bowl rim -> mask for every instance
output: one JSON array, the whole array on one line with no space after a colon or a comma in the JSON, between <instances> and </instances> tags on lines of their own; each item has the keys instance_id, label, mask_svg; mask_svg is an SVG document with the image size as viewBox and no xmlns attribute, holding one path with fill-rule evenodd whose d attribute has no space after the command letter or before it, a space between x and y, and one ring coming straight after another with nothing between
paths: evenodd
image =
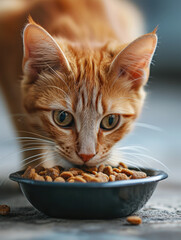
<instances>
[{"instance_id":1,"label":"bowl rim","mask_svg":"<svg viewBox=\"0 0 181 240\"><path fill-rule=\"evenodd\" d=\"M23 178L20 176L23 174L24 170L18 171L10 174L9 177L12 181L18 182L20 184L24 184L40 186L63 187L70 188L68 187L81 188L108 188L121 187L139 185L157 182L166 179L168 176L168 174L162 170L160 170L149 168L140 168L140 170L145 171L150 171L154 173L155 174L154 176L150 176L147 178L137 179L125 180L110 182L96 183L98 182L80 183L75 183L63 182L65 183L59 182L53 182L39 181Z\"/></svg>"}]
</instances>

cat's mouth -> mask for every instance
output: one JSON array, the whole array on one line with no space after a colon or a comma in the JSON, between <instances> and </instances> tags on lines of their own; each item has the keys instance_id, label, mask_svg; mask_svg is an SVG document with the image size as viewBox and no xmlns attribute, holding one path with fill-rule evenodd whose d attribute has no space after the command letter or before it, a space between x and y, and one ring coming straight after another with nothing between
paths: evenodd
<instances>
[{"instance_id":1,"label":"cat's mouth","mask_svg":"<svg viewBox=\"0 0 181 240\"><path fill-rule=\"evenodd\" d=\"M107 161L109 157L109 155L105 156L101 158L97 157L94 159L95 158L91 159L85 163L83 164L86 166L91 166L89 167L96 166L97 166Z\"/></svg>"},{"instance_id":2,"label":"cat's mouth","mask_svg":"<svg viewBox=\"0 0 181 240\"><path fill-rule=\"evenodd\" d=\"M108 160L110 155L111 154L107 154L106 156L99 157L99 155L97 154L93 157L87 161L86 162L82 160L76 152L71 154L71 155L65 153L59 148L57 148L58 155L59 155L57 160L59 161L57 162L61 162L61 164L65 165L69 164L73 165L86 166L95 166L99 165L104 162Z\"/></svg>"}]
</instances>

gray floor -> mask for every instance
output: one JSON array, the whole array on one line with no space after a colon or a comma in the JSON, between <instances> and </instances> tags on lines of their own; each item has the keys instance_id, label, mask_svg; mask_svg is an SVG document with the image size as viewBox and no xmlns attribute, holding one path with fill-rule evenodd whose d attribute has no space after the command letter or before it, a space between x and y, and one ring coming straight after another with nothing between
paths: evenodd
<instances>
[{"instance_id":1,"label":"gray floor","mask_svg":"<svg viewBox=\"0 0 181 240\"><path fill-rule=\"evenodd\" d=\"M18 193L4 194L2 200L11 206L11 214L8 216L0 216L0 236L2 240L25 240L29 239L34 240L48 240L52 239L56 240L60 239L67 240L89 240L93 239L98 240L126 240L124 239L133 240L163 240L168 239L177 240L181 240L181 196L176 196L175 192L179 189L167 189L160 185L146 206L136 214L143 218L143 223L139 226L132 226L127 223L125 218L106 220L71 220L50 218L38 212L25 200L23 196Z\"/></svg>"},{"instance_id":2,"label":"gray floor","mask_svg":"<svg viewBox=\"0 0 181 240\"><path fill-rule=\"evenodd\" d=\"M181 166L181 162L180 158L181 154L181 85L177 79L167 79L152 78L151 82L148 86L148 97L141 118L139 119L134 131L125 139L120 144L121 146L136 145L150 149L142 153L158 159L161 163L156 162L152 159L144 156L143 158L146 162L139 161L139 165L149 166L161 169L169 173L169 178L161 183L146 206L138 213L143 219L143 224L137 227L128 225L124 219L120 219L105 221L80 221L48 218L31 207L24 197L14 190L5 191L5 187L2 187L0 199L0 204L9 204L13 210L9 217L0 217L0 239L31 239L35 240L46 239L62 239L66 240L97 239L109 239L113 240L122 239L134 240L155 239L168 239L177 240L181 239L181 176L180 172ZM14 137L9 122L7 113L1 99L0 102L0 174L1 178L7 178L8 173L19 169L19 159L20 155L13 153L18 151L16 141L11 139ZM140 123L155 125L154 129L140 127Z\"/></svg>"}]
</instances>

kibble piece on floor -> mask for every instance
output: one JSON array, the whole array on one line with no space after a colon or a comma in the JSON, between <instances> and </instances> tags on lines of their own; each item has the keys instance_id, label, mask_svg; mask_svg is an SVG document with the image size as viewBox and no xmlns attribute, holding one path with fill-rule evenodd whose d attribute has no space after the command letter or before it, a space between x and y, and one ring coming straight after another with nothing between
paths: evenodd
<instances>
[{"instance_id":1,"label":"kibble piece on floor","mask_svg":"<svg viewBox=\"0 0 181 240\"><path fill-rule=\"evenodd\" d=\"M129 216L128 218L127 216L127 220L126 218L127 222L128 222L133 225L140 225L142 223L142 219L138 216Z\"/></svg>"},{"instance_id":2,"label":"kibble piece on floor","mask_svg":"<svg viewBox=\"0 0 181 240\"><path fill-rule=\"evenodd\" d=\"M0 205L0 215L3 215L4 216L9 214L10 212L10 207L6 205Z\"/></svg>"}]
</instances>

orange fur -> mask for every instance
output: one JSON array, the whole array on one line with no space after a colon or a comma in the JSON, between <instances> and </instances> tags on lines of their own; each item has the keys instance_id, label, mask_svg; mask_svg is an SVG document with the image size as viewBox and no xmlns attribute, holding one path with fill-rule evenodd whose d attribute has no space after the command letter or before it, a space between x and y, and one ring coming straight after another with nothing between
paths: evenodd
<instances>
[{"instance_id":1,"label":"orange fur","mask_svg":"<svg viewBox=\"0 0 181 240\"><path fill-rule=\"evenodd\" d=\"M90 165L96 165L109 159L113 145L124 137L132 128L134 120L139 116L145 97L144 86L148 80L150 63L156 46L156 28L152 33L144 35L131 43L140 33L135 31L136 21L128 14L120 14L124 8L139 16L137 10L131 5L116 1L78 0L54 0L50 1L38 1L29 12L33 16L28 18L29 22L24 31L24 59L23 63L22 100L28 117L27 125L32 127L32 131L52 140L60 156L74 164L84 164L80 156L85 154L95 156L85 164ZM63 129L55 124L52 119L53 110L63 110L71 113L74 117L75 124L69 129ZM105 131L99 127L102 119L109 114L119 114L121 118L120 124L114 129L110 131Z\"/></svg>"}]
</instances>

